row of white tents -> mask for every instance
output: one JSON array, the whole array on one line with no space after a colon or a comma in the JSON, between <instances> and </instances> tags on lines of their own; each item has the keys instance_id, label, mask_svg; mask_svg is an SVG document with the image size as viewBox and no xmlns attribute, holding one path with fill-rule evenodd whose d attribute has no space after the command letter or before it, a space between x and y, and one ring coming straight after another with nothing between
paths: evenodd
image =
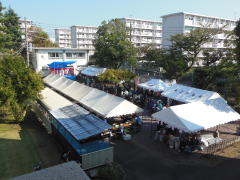
<instances>
[{"instance_id":1,"label":"row of white tents","mask_svg":"<svg viewBox=\"0 0 240 180\"><path fill-rule=\"evenodd\" d=\"M50 74L50 75L45 78L44 77L44 82L51 87L55 89L63 94L68 97L69 97L79 103L83 106L97 114L105 118L108 118L121 116L130 114L139 113L143 111L143 109L142 109L130 102L122 98L118 97L97 89L84 85L72 80L68 79L63 76L60 76L56 74Z\"/></svg>"}]
</instances>

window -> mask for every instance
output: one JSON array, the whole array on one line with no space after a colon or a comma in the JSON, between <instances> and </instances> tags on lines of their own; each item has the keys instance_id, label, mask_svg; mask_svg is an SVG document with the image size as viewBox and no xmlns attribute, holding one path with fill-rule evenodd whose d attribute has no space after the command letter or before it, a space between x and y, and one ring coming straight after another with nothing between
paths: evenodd
<instances>
[{"instance_id":1,"label":"window","mask_svg":"<svg viewBox=\"0 0 240 180\"><path fill-rule=\"evenodd\" d=\"M85 57L85 53L66 53L66 57L69 58L84 58Z\"/></svg>"},{"instance_id":2,"label":"window","mask_svg":"<svg viewBox=\"0 0 240 180\"><path fill-rule=\"evenodd\" d=\"M59 58L63 57L63 54L61 53L53 52L49 52L48 54L49 58Z\"/></svg>"}]
</instances>

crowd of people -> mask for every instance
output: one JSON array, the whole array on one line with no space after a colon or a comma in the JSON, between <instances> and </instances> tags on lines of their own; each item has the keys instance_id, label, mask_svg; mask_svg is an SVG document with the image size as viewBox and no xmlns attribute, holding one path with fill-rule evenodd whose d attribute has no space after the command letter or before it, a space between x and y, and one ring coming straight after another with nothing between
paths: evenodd
<instances>
[{"instance_id":1,"label":"crowd of people","mask_svg":"<svg viewBox=\"0 0 240 180\"><path fill-rule=\"evenodd\" d=\"M105 82L101 82L95 77L91 77L82 75L77 78L79 82L91 87L99 89L106 92L123 98L128 100L132 102L138 106L145 109L149 111L149 113L153 113L161 110L169 106L167 104L166 98L162 97L160 93L161 92L155 92L150 90L144 89L137 87L132 83L128 82L124 82L120 84L116 84Z\"/></svg>"}]
</instances>

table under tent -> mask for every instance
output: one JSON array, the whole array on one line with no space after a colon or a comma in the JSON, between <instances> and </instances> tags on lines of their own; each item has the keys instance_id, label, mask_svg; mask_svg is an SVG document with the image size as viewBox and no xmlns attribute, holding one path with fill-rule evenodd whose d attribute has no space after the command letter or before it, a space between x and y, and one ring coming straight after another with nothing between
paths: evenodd
<instances>
[{"instance_id":1,"label":"table under tent","mask_svg":"<svg viewBox=\"0 0 240 180\"><path fill-rule=\"evenodd\" d=\"M37 116L39 117L50 133L55 135L59 138L63 145L70 149L74 152L73 156L75 160L80 160L82 165L82 169L89 169L93 168L109 163L113 161L113 147L109 142L105 142L101 134L111 128L111 126L103 120L92 114L83 108L76 104L74 104L56 92L46 87L41 94L43 98L38 101L39 103L35 105L35 111L42 116Z\"/></svg>"},{"instance_id":2,"label":"table under tent","mask_svg":"<svg viewBox=\"0 0 240 180\"><path fill-rule=\"evenodd\" d=\"M188 150L200 149L202 150L208 146L217 143L221 142L221 137L215 136L212 132L207 134L207 130L211 128L218 130L217 126L218 127L224 124L231 122L240 120L240 115L235 111L226 103L224 99L221 98L217 99L211 99L204 102L196 102L185 104L180 105L172 106L156 113L152 114L152 118L159 121L159 128L157 130L155 139L163 140L168 135L168 142L170 147L173 148L179 149L181 145L181 141L184 145L183 149L188 146ZM191 142L193 141L190 148L190 144L182 141L190 141L188 140L182 140L181 138L188 133L188 138L191 137ZM170 133L166 133L166 129L171 131ZM199 147L192 147L192 145Z\"/></svg>"}]
</instances>

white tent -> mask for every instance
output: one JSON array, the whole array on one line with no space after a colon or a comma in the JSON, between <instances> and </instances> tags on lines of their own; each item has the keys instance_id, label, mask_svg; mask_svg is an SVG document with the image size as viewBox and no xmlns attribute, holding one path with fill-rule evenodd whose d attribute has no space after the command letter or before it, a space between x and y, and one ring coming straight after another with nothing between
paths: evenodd
<instances>
[{"instance_id":1,"label":"white tent","mask_svg":"<svg viewBox=\"0 0 240 180\"><path fill-rule=\"evenodd\" d=\"M110 94L105 92L79 83L75 81L70 80L62 76L56 75L48 75L52 77L48 77L44 78L44 82L55 89L56 89L65 95L73 99L81 104L88 109L89 109L98 114L106 118L114 117L131 114L142 112L143 110L137 106L130 102L124 99Z\"/></svg>"},{"instance_id":2,"label":"white tent","mask_svg":"<svg viewBox=\"0 0 240 180\"><path fill-rule=\"evenodd\" d=\"M166 123L171 127L177 128L180 130L187 132L195 132L213 127L233 121L239 120L240 119L240 115L235 111L228 105L227 105L223 99L219 99L215 100L210 100L205 102L197 102L180 105L172 106L163 110L153 114L152 117L157 120L159 120Z\"/></svg>"},{"instance_id":3,"label":"white tent","mask_svg":"<svg viewBox=\"0 0 240 180\"><path fill-rule=\"evenodd\" d=\"M57 93L57 92L54 91L49 88L45 87L47 88L44 88L41 92L42 99L41 100L44 105L50 110L53 110L61 108L67 106L72 105L73 103Z\"/></svg>"},{"instance_id":4,"label":"white tent","mask_svg":"<svg viewBox=\"0 0 240 180\"><path fill-rule=\"evenodd\" d=\"M153 90L154 92L158 92L166 90L169 86L170 87L168 84L159 79L152 79L148 81L140 84L138 84L138 86L144 89Z\"/></svg>"},{"instance_id":5,"label":"white tent","mask_svg":"<svg viewBox=\"0 0 240 180\"><path fill-rule=\"evenodd\" d=\"M195 102L201 101L202 102L212 99L222 98L218 93L211 91L204 90L186 86L178 84L175 84L163 91L161 95L171 99L186 103Z\"/></svg>"},{"instance_id":6,"label":"white tent","mask_svg":"<svg viewBox=\"0 0 240 180\"><path fill-rule=\"evenodd\" d=\"M81 70L81 74L83 74L89 76L98 76L105 72L106 68L91 67L89 67L85 68L82 72Z\"/></svg>"}]
</instances>

